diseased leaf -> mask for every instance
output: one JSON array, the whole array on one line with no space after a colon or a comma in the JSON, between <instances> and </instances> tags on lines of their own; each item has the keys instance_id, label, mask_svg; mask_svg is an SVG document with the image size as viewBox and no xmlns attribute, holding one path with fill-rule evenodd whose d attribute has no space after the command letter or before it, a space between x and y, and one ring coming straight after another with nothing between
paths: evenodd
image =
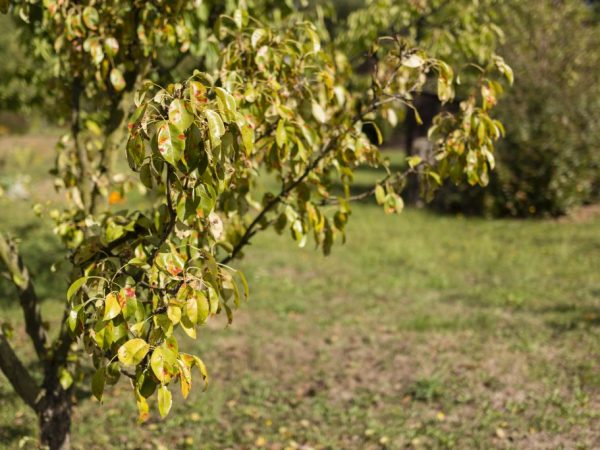
<instances>
[{"instance_id":1,"label":"diseased leaf","mask_svg":"<svg viewBox=\"0 0 600 450\"><path fill-rule=\"evenodd\" d=\"M256 49L266 36L267 34L266 30L261 28L257 28L259 29L254 30L251 36L251 44L254 49Z\"/></svg>"},{"instance_id":2,"label":"diseased leaf","mask_svg":"<svg viewBox=\"0 0 600 450\"><path fill-rule=\"evenodd\" d=\"M175 166L182 156L185 146L185 134L181 131L173 124L164 120L158 128L157 137L158 151L165 161L174 166Z\"/></svg>"},{"instance_id":3,"label":"diseased leaf","mask_svg":"<svg viewBox=\"0 0 600 450\"><path fill-rule=\"evenodd\" d=\"M218 146L221 142L221 138L225 133L225 129L224 124L219 114L212 110L206 110L205 115L208 125L210 138L213 148Z\"/></svg>"},{"instance_id":4,"label":"diseased leaf","mask_svg":"<svg viewBox=\"0 0 600 450\"><path fill-rule=\"evenodd\" d=\"M111 57L113 57L118 53L119 49L119 44L116 38L112 37L107 37L104 42L104 48L106 53Z\"/></svg>"},{"instance_id":5,"label":"diseased leaf","mask_svg":"<svg viewBox=\"0 0 600 450\"><path fill-rule=\"evenodd\" d=\"M99 14L97 10L92 6L88 6L84 8L82 16L84 24L91 30L96 30L98 26L99 20Z\"/></svg>"},{"instance_id":6,"label":"diseased leaf","mask_svg":"<svg viewBox=\"0 0 600 450\"><path fill-rule=\"evenodd\" d=\"M180 378L181 388L182 395L184 399L188 396L190 391L192 382L191 373L190 367L186 363L180 359L178 359L178 365Z\"/></svg>"},{"instance_id":7,"label":"diseased leaf","mask_svg":"<svg viewBox=\"0 0 600 450\"><path fill-rule=\"evenodd\" d=\"M110 73L110 81L116 91L120 92L121 91L125 88L126 84L125 80L122 73L119 69L115 68L113 68Z\"/></svg>"},{"instance_id":8,"label":"diseased leaf","mask_svg":"<svg viewBox=\"0 0 600 450\"><path fill-rule=\"evenodd\" d=\"M176 128L182 132L184 132L189 128L193 121L193 117L188 111L186 105L184 101L180 99L174 99L169 106L169 120Z\"/></svg>"},{"instance_id":9,"label":"diseased leaf","mask_svg":"<svg viewBox=\"0 0 600 450\"><path fill-rule=\"evenodd\" d=\"M194 110L197 111L207 102L206 93L206 87L201 83L197 81L189 81L189 96L191 105Z\"/></svg>"},{"instance_id":10,"label":"diseased leaf","mask_svg":"<svg viewBox=\"0 0 600 450\"><path fill-rule=\"evenodd\" d=\"M136 390L134 392L135 394L136 402L138 409L139 416L138 417L138 422L141 423L145 422L150 417L149 412L149 407L147 402L145 398Z\"/></svg>"},{"instance_id":11,"label":"diseased leaf","mask_svg":"<svg viewBox=\"0 0 600 450\"><path fill-rule=\"evenodd\" d=\"M153 351L150 362L152 370L159 381L164 384L167 384L175 374L175 367L177 363L176 354L164 347L158 347Z\"/></svg>"}]
</instances>

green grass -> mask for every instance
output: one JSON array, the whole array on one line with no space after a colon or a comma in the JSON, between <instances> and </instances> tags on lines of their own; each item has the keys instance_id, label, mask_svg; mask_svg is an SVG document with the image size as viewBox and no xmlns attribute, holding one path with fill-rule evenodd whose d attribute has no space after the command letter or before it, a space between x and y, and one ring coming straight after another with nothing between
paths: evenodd
<instances>
[{"instance_id":1,"label":"green grass","mask_svg":"<svg viewBox=\"0 0 600 450\"><path fill-rule=\"evenodd\" d=\"M356 205L349 225L347 245L338 245L327 259L311 248L297 249L288 237L268 232L257 237L241 265L251 285L251 299L236 312L232 327L219 320L202 330L197 341L188 340L186 345L201 354L213 378L206 394L196 387L186 402L177 397L171 416L161 421L156 412L148 423L137 426L135 404L126 381L107 391L103 407L91 398L87 384L82 385L74 418L73 441L75 448L200 448L204 449L297 448L355 449L402 448L598 448L600 441L600 225L598 218L583 222L489 220L435 215L411 209L399 216L386 216L372 204ZM34 268L51 322L58 317L65 284L63 272L50 273L49 265L60 256L55 239L33 218L28 205L1 200L0 226L22 233L24 252ZM15 449L23 436L36 436L34 415L13 394L5 379L0 377L0 445ZM20 315L9 283L1 280L0 316L19 325ZM21 328L15 336L15 345L32 354Z\"/></svg>"}]
</instances>

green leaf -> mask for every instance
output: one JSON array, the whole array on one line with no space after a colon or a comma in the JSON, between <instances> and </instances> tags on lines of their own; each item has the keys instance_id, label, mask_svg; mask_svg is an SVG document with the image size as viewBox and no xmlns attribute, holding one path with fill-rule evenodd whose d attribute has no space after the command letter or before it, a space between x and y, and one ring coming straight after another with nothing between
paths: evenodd
<instances>
[{"instance_id":1,"label":"green leaf","mask_svg":"<svg viewBox=\"0 0 600 450\"><path fill-rule=\"evenodd\" d=\"M122 364L130 366L135 366L139 364L144 358L150 349L150 347L148 343L142 339L138 338L135 338L128 341L124 344L118 349L117 354L119 360Z\"/></svg>"},{"instance_id":2,"label":"green leaf","mask_svg":"<svg viewBox=\"0 0 600 450\"><path fill-rule=\"evenodd\" d=\"M193 356L194 363L198 368L204 380L205 384L205 391L208 386L209 379L208 374L206 367L204 363L199 357L195 356Z\"/></svg>"},{"instance_id":3,"label":"green leaf","mask_svg":"<svg viewBox=\"0 0 600 450\"><path fill-rule=\"evenodd\" d=\"M379 205L383 205L385 202L385 191L384 189L381 185L377 185L375 189L375 195L376 201Z\"/></svg>"},{"instance_id":4,"label":"green leaf","mask_svg":"<svg viewBox=\"0 0 600 450\"><path fill-rule=\"evenodd\" d=\"M143 104L136 108L136 109L130 118L127 125L129 130L133 130L134 128L138 126L143 117L147 107L147 104Z\"/></svg>"},{"instance_id":5,"label":"green leaf","mask_svg":"<svg viewBox=\"0 0 600 450\"><path fill-rule=\"evenodd\" d=\"M120 238L125 232L124 226L117 224L112 220L108 222L105 230L106 236L106 242L112 242Z\"/></svg>"},{"instance_id":6,"label":"green leaf","mask_svg":"<svg viewBox=\"0 0 600 450\"><path fill-rule=\"evenodd\" d=\"M407 159L408 164L411 169L416 167L422 162L422 158L418 156L415 155L408 158Z\"/></svg>"},{"instance_id":7,"label":"green leaf","mask_svg":"<svg viewBox=\"0 0 600 450\"><path fill-rule=\"evenodd\" d=\"M239 271L237 273L242 283L244 292L245 299L248 300L249 298L249 288L247 280L243 272Z\"/></svg>"},{"instance_id":8,"label":"green leaf","mask_svg":"<svg viewBox=\"0 0 600 450\"><path fill-rule=\"evenodd\" d=\"M80 304L69 311L67 319L67 324L70 331L74 333L76 332L79 324L79 312L83 306L84 305Z\"/></svg>"},{"instance_id":9,"label":"green leaf","mask_svg":"<svg viewBox=\"0 0 600 450\"><path fill-rule=\"evenodd\" d=\"M127 142L126 151L128 163L131 169L136 171L140 168L143 163L145 156L145 146L141 136L137 133L135 136L131 136Z\"/></svg>"},{"instance_id":10,"label":"green leaf","mask_svg":"<svg viewBox=\"0 0 600 450\"><path fill-rule=\"evenodd\" d=\"M113 68L110 73L110 81L113 86L117 92L121 91L125 88L126 84L125 80L122 73L119 69L115 68Z\"/></svg>"},{"instance_id":11,"label":"green leaf","mask_svg":"<svg viewBox=\"0 0 600 450\"><path fill-rule=\"evenodd\" d=\"M185 132L189 128L193 121L193 117L188 111L185 102L180 99L174 99L169 106L169 111L168 113L170 122L177 127L180 131Z\"/></svg>"},{"instance_id":12,"label":"green leaf","mask_svg":"<svg viewBox=\"0 0 600 450\"><path fill-rule=\"evenodd\" d=\"M237 28L241 30L243 26L243 13L242 9L239 8L234 11L233 19L235 24L236 24Z\"/></svg>"},{"instance_id":13,"label":"green leaf","mask_svg":"<svg viewBox=\"0 0 600 450\"><path fill-rule=\"evenodd\" d=\"M224 124L219 114L212 110L206 110L205 115L208 125L210 138L213 148L220 145L221 139L220 139L225 133L225 129Z\"/></svg>"},{"instance_id":14,"label":"green leaf","mask_svg":"<svg viewBox=\"0 0 600 450\"><path fill-rule=\"evenodd\" d=\"M121 307L115 294L111 292L106 296L105 301L105 308L103 320L106 321L111 320L117 316L121 313Z\"/></svg>"},{"instance_id":15,"label":"green leaf","mask_svg":"<svg viewBox=\"0 0 600 450\"><path fill-rule=\"evenodd\" d=\"M210 313L210 305L208 300L205 294L200 291L196 291L195 294L197 317L196 323L200 324L204 323L207 319Z\"/></svg>"},{"instance_id":16,"label":"green leaf","mask_svg":"<svg viewBox=\"0 0 600 450\"><path fill-rule=\"evenodd\" d=\"M67 300L70 301L73 297L86 282L88 278L88 277L84 276L79 278L73 282L70 286L67 291Z\"/></svg>"},{"instance_id":17,"label":"green leaf","mask_svg":"<svg viewBox=\"0 0 600 450\"><path fill-rule=\"evenodd\" d=\"M218 104L223 116L228 120L226 121L231 121L235 119L235 114L237 110L237 106L235 98L227 91L225 89L218 87L214 88L217 95Z\"/></svg>"},{"instance_id":18,"label":"green leaf","mask_svg":"<svg viewBox=\"0 0 600 450\"><path fill-rule=\"evenodd\" d=\"M276 130L276 142L278 147L281 148L285 145L287 140L287 136L283 119L280 119Z\"/></svg>"},{"instance_id":19,"label":"green leaf","mask_svg":"<svg viewBox=\"0 0 600 450\"><path fill-rule=\"evenodd\" d=\"M320 122L320 123L324 123L327 121L327 117L325 112L323 108L319 103L313 101L312 106L312 113L316 120Z\"/></svg>"},{"instance_id":20,"label":"green leaf","mask_svg":"<svg viewBox=\"0 0 600 450\"><path fill-rule=\"evenodd\" d=\"M161 417L165 417L169 412L171 408L172 404L172 395L166 386L163 385L159 387L158 394L158 407Z\"/></svg>"},{"instance_id":21,"label":"green leaf","mask_svg":"<svg viewBox=\"0 0 600 450\"><path fill-rule=\"evenodd\" d=\"M65 390L69 389L69 387L71 387L73 383L73 378L69 371L65 368L62 368L59 375L59 381L61 385L61 387Z\"/></svg>"},{"instance_id":22,"label":"green leaf","mask_svg":"<svg viewBox=\"0 0 600 450\"><path fill-rule=\"evenodd\" d=\"M105 384L105 368L101 367L96 371L92 377L91 382L91 391L95 398L96 397L98 401L102 400Z\"/></svg>"},{"instance_id":23,"label":"green leaf","mask_svg":"<svg viewBox=\"0 0 600 450\"><path fill-rule=\"evenodd\" d=\"M383 143L383 136L379 128L375 122L366 122L364 123L368 123L374 128L377 138L377 144L380 145Z\"/></svg>"},{"instance_id":24,"label":"green leaf","mask_svg":"<svg viewBox=\"0 0 600 450\"><path fill-rule=\"evenodd\" d=\"M185 146L185 135L176 126L169 122L163 121L158 129L157 136L158 150L165 161L174 166L175 166L182 156Z\"/></svg>"},{"instance_id":25,"label":"green leaf","mask_svg":"<svg viewBox=\"0 0 600 450\"><path fill-rule=\"evenodd\" d=\"M255 135L254 131L248 124L241 126L240 130L244 147L245 149L246 156L250 156L254 149L254 145Z\"/></svg>"}]
</instances>

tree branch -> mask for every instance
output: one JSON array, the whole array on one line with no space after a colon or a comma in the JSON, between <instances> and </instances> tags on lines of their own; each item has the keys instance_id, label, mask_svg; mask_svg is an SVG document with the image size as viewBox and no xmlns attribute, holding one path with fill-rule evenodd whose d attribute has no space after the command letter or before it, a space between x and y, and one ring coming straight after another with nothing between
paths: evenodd
<instances>
[{"instance_id":1,"label":"tree branch","mask_svg":"<svg viewBox=\"0 0 600 450\"><path fill-rule=\"evenodd\" d=\"M35 410L40 390L37 384L28 371L19 359L10 345L5 335L0 330L0 368L13 387L15 391L23 400L26 404Z\"/></svg>"},{"instance_id":2,"label":"tree branch","mask_svg":"<svg viewBox=\"0 0 600 450\"><path fill-rule=\"evenodd\" d=\"M395 183L405 178L410 174L416 172L415 168L418 166L414 166L402 172L389 173L382 179L376 183L368 189L358 194L344 198L342 199L347 202L358 201L363 200L375 194L377 186L382 184L393 178ZM319 206L327 206L336 205L340 203L339 197L330 198L324 199L319 203Z\"/></svg>"},{"instance_id":3,"label":"tree branch","mask_svg":"<svg viewBox=\"0 0 600 450\"><path fill-rule=\"evenodd\" d=\"M227 264L236 257L243 248L248 244L250 240L258 230L256 228L267 214L269 212L285 198L289 195L289 193L305 180L308 176L329 153L334 147L338 140L342 138L350 132L356 122L362 119L366 113L363 113L353 120L352 124L343 132L333 137L324 145L316 158L309 164L301 175L289 184L283 187L279 194L269 201L250 224L241 238L234 247L231 253L220 262L222 264Z\"/></svg>"},{"instance_id":4,"label":"tree branch","mask_svg":"<svg viewBox=\"0 0 600 450\"><path fill-rule=\"evenodd\" d=\"M43 326L39 302L29 272L24 264L20 255L16 247L12 241L2 233L0 233L0 261L2 261L9 273L13 283L17 288L21 306L24 316L26 330L32 341L36 352L41 361L46 358L46 331Z\"/></svg>"},{"instance_id":5,"label":"tree branch","mask_svg":"<svg viewBox=\"0 0 600 450\"><path fill-rule=\"evenodd\" d=\"M169 214L169 222L163 232L163 234L159 242L149 257L148 264L152 266L157 255L161 248L166 242L169 237L173 231L176 223L176 213L173 206L172 199L171 184L172 182L173 172L171 168L167 166L166 185L166 193L167 207Z\"/></svg>"},{"instance_id":6,"label":"tree branch","mask_svg":"<svg viewBox=\"0 0 600 450\"><path fill-rule=\"evenodd\" d=\"M80 101L82 90L81 79L77 76L73 81L71 87L71 133L75 152L79 163L78 186L80 190L83 209L88 213L92 205L92 194L93 186L91 182L92 175L90 169L90 165L86 149L81 146L79 142L80 124Z\"/></svg>"}]
</instances>

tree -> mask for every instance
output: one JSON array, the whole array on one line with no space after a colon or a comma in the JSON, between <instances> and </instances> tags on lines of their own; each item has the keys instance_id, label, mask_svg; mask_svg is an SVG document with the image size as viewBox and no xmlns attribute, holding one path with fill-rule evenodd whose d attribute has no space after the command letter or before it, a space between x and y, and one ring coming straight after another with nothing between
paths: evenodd
<instances>
[{"instance_id":1,"label":"tree","mask_svg":"<svg viewBox=\"0 0 600 450\"><path fill-rule=\"evenodd\" d=\"M448 177L486 184L494 143L502 133L502 125L488 115L495 101L494 71L509 69L497 58L481 69L476 89L456 114L440 117L431 133L438 147L434 161L411 159L405 171L393 173L375 144L362 132L365 125L411 104L413 97L435 73L440 99L451 98L455 81L450 65L415 48L401 36L375 37L364 58L374 62L366 89L357 90L352 67L344 53L329 40L318 9L275 8L268 2L182 2L2 1L0 6L21 16L24 37L45 62L47 73L39 88L52 93L57 112L70 122L69 133L60 140L54 173L57 187L65 193L65 207L49 212L68 251L72 277L66 287L65 311L57 339L51 342L44 327L33 282L13 241L4 233L0 235L0 257L17 290L24 314L25 328L34 345L43 374L41 383L25 368L9 341L10 327L5 324L0 335L0 368L22 398L39 416L42 443L53 449L68 448L73 384L86 361L92 363L91 392L101 401L106 386L128 376L142 421L150 415L147 399L155 395L161 417L170 411L172 386L178 382L184 398L190 391L194 366L205 383L209 375L201 358L179 351L179 339L196 337L197 329L215 314L225 313L231 322L233 311L249 291L242 273L232 267L256 233L270 228L288 233L302 247L311 238L326 255L336 240L343 239L351 202L373 196L388 214L402 211L401 191L407 174L418 171L432 190ZM147 190L147 207L118 212L109 207L112 196L126 190L132 178ZM361 195L349 195L354 170L361 165L383 167L388 174ZM276 178L281 188L267 193L259 191L257 181L265 170ZM125 154L131 171L129 180L114 176L118 154ZM202 62L190 74L173 79L186 63L186 54Z\"/></svg>"}]
</instances>

